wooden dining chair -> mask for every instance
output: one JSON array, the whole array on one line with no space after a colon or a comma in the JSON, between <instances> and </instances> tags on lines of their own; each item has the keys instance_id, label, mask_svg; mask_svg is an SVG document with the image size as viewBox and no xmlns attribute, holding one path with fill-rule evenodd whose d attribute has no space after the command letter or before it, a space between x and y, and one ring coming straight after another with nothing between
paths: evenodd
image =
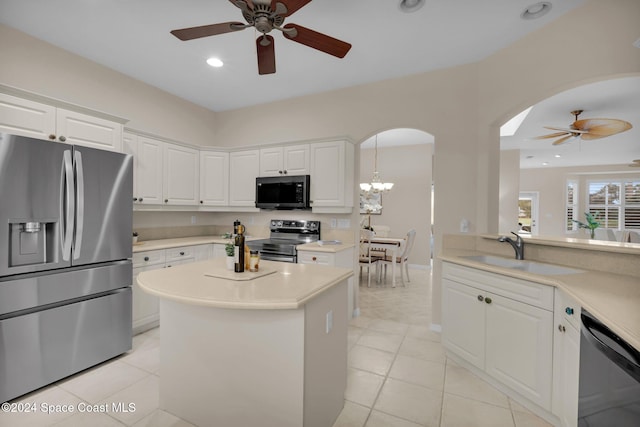
<instances>
[{"instance_id":1,"label":"wooden dining chair","mask_svg":"<svg viewBox=\"0 0 640 427\"><path fill-rule=\"evenodd\" d=\"M359 256L360 274L361 276L363 267L367 267L367 286L370 287L371 279L371 267L376 266L376 274L378 271L378 267L377 263L382 257L374 254L371 249L371 240L374 234L372 230L362 229L360 232L360 243Z\"/></svg>"},{"instance_id":2,"label":"wooden dining chair","mask_svg":"<svg viewBox=\"0 0 640 427\"><path fill-rule=\"evenodd\" d=\"M386 280L387 265L394 263L399 264L400 268L401 281L404 287L405 285L404 276L406 273L407 282L410 282L408 267L408 258L414 243L416 233L415 229L409 230L405 239L401 244L399 252L394 260L392 256L386 256L378 261L381 267L378 275L382 275L382 267L384 268L385 280Z\"/></svg>"}]
</instances>

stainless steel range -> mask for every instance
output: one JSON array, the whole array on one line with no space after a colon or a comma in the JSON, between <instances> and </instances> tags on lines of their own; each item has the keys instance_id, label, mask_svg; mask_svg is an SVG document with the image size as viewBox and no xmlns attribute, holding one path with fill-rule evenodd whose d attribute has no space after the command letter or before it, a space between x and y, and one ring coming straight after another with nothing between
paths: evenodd
<instances>
[{"instance_id":1,"label":"stainless steel range","mask_svg":"<svg viewBox=\"0 0 640 427\"><path fill-rule=\"evenodd\" d=\"M313 242L320 240L320 221L290 220L271 220L270 225L270 238L250 241L247 244L251 250L259 250L261 259L295 263L297 262L297 256L296 245Z\"/></svg>"}]
</instances>

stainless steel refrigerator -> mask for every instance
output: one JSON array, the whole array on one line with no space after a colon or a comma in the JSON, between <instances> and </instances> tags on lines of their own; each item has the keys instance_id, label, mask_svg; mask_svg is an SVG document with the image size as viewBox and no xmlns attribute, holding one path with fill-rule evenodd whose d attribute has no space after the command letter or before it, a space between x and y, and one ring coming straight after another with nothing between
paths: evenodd
<instances>
[{"instance_id":1,"label":"stainless steel refrigerator","mask_svg":"<svg viewBox=\"0 0 640 427\"><path fill-rule=\"evenodd\" d=\"M132 316L131 312L132 252L132 159L129 155L0 133L0 402L4 402L131 350Z\"/></svg>"}]
</instances>

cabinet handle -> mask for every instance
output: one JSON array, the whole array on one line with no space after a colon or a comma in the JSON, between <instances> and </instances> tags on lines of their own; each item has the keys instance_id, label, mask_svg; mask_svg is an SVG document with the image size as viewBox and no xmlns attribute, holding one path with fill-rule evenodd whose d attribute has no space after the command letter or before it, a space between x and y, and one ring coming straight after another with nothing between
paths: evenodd
<instances>
[{"instance_id":1,"label":"cabinet handle","mask_svg":"<svg viewBox=\"0 0 640 427\"><path fill-rule=\"evenodd\" d=\"M57 137L53 134L51 134L47 137L51 140L55 140L56 138Z\"/></svg>"},{"instance_id":2,"label":"cabinet handle","mask_svg":"<svg viewBox=\"0 0 640 427\"><path fill-rule=\"evenodd\" d=\"M283 174L284 173L286 175L288 173L287 170L284 170Z\"/></svg>"},{"instance_id":3,"label":"cabinet handle","mask_svg":"<svg viewBox=\"0 0 640 427\"><path fill-rule=\"evenodd\" d=\"M144 261L149 261L149 257L147 256L145 256L144 259Z\"/></svg>"},{"instance_id":4,"label":"cabinet handle","mask_svg":"<svg viewBox=\"0 0 640 427\"><path fill-rule=\"evenodd\" d=\"M134 202L138 201L138 199L139 198L135 197L133 199Z\"/></svg>"},{"instance_id":5,"label":"cabinet handle","mask_svg":"<svg viewBox=\"0 0 640 427\"><path fill-rule=\"evenodd\" d=\"M485 303L490 304L492 303L492 299L490 297L486 297L485 299Z\"/></svg>"},{"instance_id":6,"label":"cabinet handle","mask_svg":"<svg viewBox=\"0 0 640 427\"><path fill-rule=\"evenodd\" d=\"M282 175L283 173L283 171L282 170L277 171L280 172L278 173Z\"/></svg>"},{"instance_id":7,"label":"cabinet handle","mask_svg":"<svg viewBox=\"0 0 640 427\"><path fill-rule=\"evenodd\" d=\"M313 256L315 257L312 257L312 260L315 261L317 260L317 257Z\"/></svg>"},{"instance_id":8,"label":"cabinet handle","mask_svg":"<svg viewBox=\"0 0 640 427\"><path fill-rule=\"evenodd\" d=\"M142 202L143 200L142 196L140 199L139 197L139 201Z\"/></svg>"},{"instance_id":9,"label":"cabinet handle","mask_svg":"<svg viewBox=\"0 0 640 427\"><path fill-rule=\"evenodd\" d=\"M165 199L164 202L167 203L168 203L168 199Z\"/></svg>"},{"instance_id":10,"label":"cabinet handle","mask_svg":"<svg viewBox=\"0 0 640 427\"><path fill-rule=\"evenodd\" d=\"M181 251L179 254L182 256L184 256L185 253Z\"/></svg>"},{"instance_id":11,"label":"cabinet handle","mask_svg":"<svg viewBox=\"0 0 640 427\"><path fill-rule=\"evenodd\" d=\"M65 142L66 141L66 137L62 136L60 136L59 139L61 142Z\"/></svg>"},{"instance_id":12,"label":"cabinet handle","mask_svg":"<svg viewBox=\"0 0 640 427\"><path fill-rule=\"evenodd\" d=\"M171 268L173 266L171 265L167 265L167 268Z\"/></svg>"},{"instance_id":13,"label":"cabinet handle","mask_svg":"<svg viewBox=\"0 0 640 427\"><path fill-rule=\"evenodd\" d=\"M200 200L200 204L203 204L203 202L204 201Z\"/></svg>"},{"instance_id":14,"label":"cabinet handle","mask_svg":"<svg viewBox=\"0 0 640 427\"><path fill-rule=\"evenodd\" d=\"M484 297L482 295L478 295L477 297L478 301L482 302L483 300L484 302Z\"/></svg>"},{"instance_id":15,"label":"cabinet handle","mask_svg":"<svg viewBox=\"0 0 640 427\"><path fill-rule=\"evenodd\" d=\"M561 323L560 325L559 323L558 328L559 331L564 333L566 330L565 325L564 327Z\"/></svg>"},{"instance_id":16,"label":"cabinet handle","mask_svg":"<svg viewBox=\"0 0 640 427\"><path fill-rule=\"evenodd\" d=\"M573 315L574 313L574 309L571 307L566 307L565 309L565 313L568 315Z\"/></svg>"}]
</instances>

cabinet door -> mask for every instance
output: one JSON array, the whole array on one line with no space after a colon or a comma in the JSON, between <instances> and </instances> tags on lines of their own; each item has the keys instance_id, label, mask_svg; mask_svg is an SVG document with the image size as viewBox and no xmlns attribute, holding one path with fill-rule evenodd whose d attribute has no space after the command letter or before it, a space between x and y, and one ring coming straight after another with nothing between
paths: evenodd
<instances>
[{"instance_id":1,"label":"cabinet door","mask_svg":"<svg viewBox=\"0 0 640 427\"><path fill-rule=\"evenodd\" d=\"M200 245L194 246L194 261L203 261L208 260L213 258L214 246L213 244L207 244L205 245Z\"/></svg>"},{"instance_id":2,"label":"cabinet door","mask_svg":"<svg viewBox=\"0 0 640 427\"><path fill-rule=\"evenodd\" d=\"M122 124L108 120L87 115L80 113L58 108L56 114L56 128L58 140L62 142L106 150L122 152L122 138L123 128Z\"/></svg>"},{"instance_id":3,"label":"cabinet door","mask_svg":"<svg viewBox=\"0 0 640 427\"><path fill-rule=\"evenodd\" d=\"M127 132L123 132L123 151L125 154L129 154L133 156L133 201L134 203L138 201L137 178L138 172L138 168L137 163L138 157L137 150L138 136Z\"/></svg>"},{"instance_id":4,"label":"cabinet door","mask_svg":"<svg viewBox=\"0 0 640 427\"><path fill-rule=\"evenodd\" d=\"M30 137L39 139L52 140L56 139L56 111L55 107L28 100L5 94L0 94L0 132L4 132L17 135Z\"/></svg>"},{"instance_id":5,"label":"cabinet door","mask_svg":"<svg viewBox=\"0 0 640 427\"><path fill-rule=\"evenodd\" d=\"M199 203L199 154L198 150L169 143L164 143L164 180L163 184L164 204L171 205L195 205Z\"/></svg>"},{"instance_id":6,"label":"cabinet door","mask_svg":"<svg viewBox=\"0 0 640 427\"><path fill-rule=\"evenodd\" d=\"M132 299L132 323L134 335L157 326L159 322L159 298L143 291L137 283L137 277L141 272L163 268L165 264L159 264L133 268Z\"/></svg>"},{"instance_id":7,"label":"cabinet door","mask_svg":"<svg viewBox=\"0 0 640 427\"><path fill-rule=\"evenodd\" d=\"M272 147L270 148L260 149L260 176L278 176L283 174L284 169L283 148L281 147Z\"/></svg>"},{"instance_id":8,"label":"cabinet door","mask_svg":"<svg viewBox=\"0 0 640 427\"><path fill-rule=\"evenodd\" d=\"M200 204L208 206L228 206L229 202L229 153L224 152L202 151L200 153Z\"/></svg>"},{"instance_id":9,"label":"cabinet door","mask_svg":"<svg viewBox=\"0 0 640 427\"><path fill-rule=\"evenodd\" d=\"M566 427L576 427L578 416L580 349L580 331L570 323L565 321L558 324L559 328L555 328L554 355L554 413L561 419L561 426Z\"/></svg>"},{"instance_id":10,"label":"cabinet door","mask_svg":"<svg viewBox=\"0 0 640 427\"><path fill-rule=\"evenodd\" d=\"M136 164L137 168L137 193L133 196L138 198L138 203L149 204L162 204L163 200L162 196L163 178L163 142L143 136L139 136L136 150L137 158Z\"/></svg>"},{"instance_id":11,"label":"cabinet door","mask_svg":"<svg viewBox=\"0 0 640 427\"><path fill-rule=\"evenodd\" d=\"M310 151L308 143L303 145L287 146L283 147L283 165L285 174L292 175L306 175L310 173Z\"/></svg>"},{"instance_id":12,"label":"cabinet door","mask_svg":"<svg viewBox=\"0 0 640 427\"><path fill-rule=\"evenodd\" d=\"M484 292L478 289L443 278L442 283L442 340L444 345L464 359L481 369L484 369L485 361L485 303L479 300L479 296L483 298Z\"/></svg>"},{"instance_id":13,"label":"cabinet door","mask_svg":"<svg viewBox=\"0 0 640 427\"><path fill-rule=\"evenodd\" d=\"M255 207L255 179L259 176L260 168L259 150L247 150L230 153L230 190L229 194L230 202L230 206L238 206Z\"/></svg>"},{"instance_id":14,"label":"cabinet door","mask_svg":"<svg viewBox=\"0 0 640 427\"><path fill-rule=\"evenodd\" d=\"M311 144L311 188L310 195L313 207L327 207L344 206L345 200L345 190L344 186L345 170L345 159L344 144L340 142L328 142Z\"/></svg>"},{"instance_id":15,"label":"cabinet door","mask_svg":"<svg viewBox=\"0 0 640 427\"><path fill-rule=\"evenodd\" d=\"M217 244L213 244L213 257L214 259L221 258L225 258L227 255L225 249L225 245L216 243Z\"/></svg>"},{"instance_id":16,"label":"cabinet door","mask_svg":"<svg viewBox=\"0 0 640 427\"><path fill-rule=\"evenodd\" d=\"M486 357L485 368L486 372L533 402L547 410L551 410L553 323L553 312L485 292L486 320Z\"/></svg>"}]
</instances>

